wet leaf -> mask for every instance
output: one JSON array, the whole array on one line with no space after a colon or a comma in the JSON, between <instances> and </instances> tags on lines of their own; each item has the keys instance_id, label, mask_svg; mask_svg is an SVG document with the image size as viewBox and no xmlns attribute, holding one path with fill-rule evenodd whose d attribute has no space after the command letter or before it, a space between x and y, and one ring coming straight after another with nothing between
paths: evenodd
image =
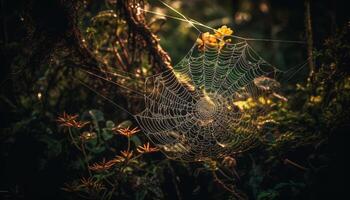
<instances>
[{"instance_id":1,"label":"wet leaf","mask_svg":"<svg viewBox=\"0 0 350 200\"><path fill-rule=\"evenodd\" d=\"M124 121L119 124L118 124L117 128L127 128L132 126L130 125L134 124L129 120L126 120Z\"/></svg>"}]
</instances>

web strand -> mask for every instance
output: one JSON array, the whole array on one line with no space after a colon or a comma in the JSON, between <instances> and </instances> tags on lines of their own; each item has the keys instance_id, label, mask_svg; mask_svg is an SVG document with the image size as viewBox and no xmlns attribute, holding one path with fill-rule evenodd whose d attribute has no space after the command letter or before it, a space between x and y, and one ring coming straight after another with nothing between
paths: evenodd
<instances>
[{"instance_id":1,"label":"web strand","mask_svg":"<svg viewBox=\"0 0 350 200\"><path fill-rule=\"evenodd\" d=\"M144 97L145 109L134 116L139 125L152 142L170 158L183 161L201 161L209 159L216 159L246 151L255 145L259 133L258 126L259 117L265 116L269 107L260 102L274 93L279 83L274 79L277 72L287 73L292 70L283 71L278 69L266 61L249 45L248 41L274 42L304 44L304 41L277 40L246 38L234 35L226 37L223 45L208 44L204 41L202 46L194 45L183 59L171 70L169 69L145 79L145 93L140 92L104 77L85 70L84 72L93 77L99 78ZM216 30L197 21L185 16L167 4L161 2L180 17L142 10L146 12L186 22L202 34L198 27L203 27L216 32ZM122 75L117 74L116 76L130 80ZM104 71L102 71L110 76L115 74ZM305 65L301 65L295 73L299 71ZM119 105L112 103L122 110ZM108 98L102 97L109 101ZM243 40L238 41L233 39Z\"/></svg>"},{"instance_id":2,"label":"web strand","mask_svg":"<svg viewBox=\"0 0 350 200\"><path fill-rule=\"evenodd\" d=\"M82 85L90 90L99 96L103 98L103 99L107 101L121 110L122 110L131 116L135 116L134 115L123 107L119 105L110 99L102 95L98 92L92 88L84 82L82 80L75 78L74 79L76 80L82 84Z\"/></svg>"},{"instance_id":3,"label":"web strand","mask_svg":"<svg viewBox=\"0 0 350 200\"><path fill-rule=\"evenodd\" d=\"M200 33L204 33L196 26L199 26L215 32L217 30L214 28L206 25L198 21L191 18L187 17L179 11L164 2L159 0L162 4L180 16L181 17L178 17L161 13L144 9L140 8L140 10L144 11L144 12L164 17L176 20L185 22L192 26L194 28ZM249 38L243 37L236 35L232 35L233 38L242 40L247 41L267 42L285 43L296 44L306 45L306 41L292 40L269 39L265 38Z\"/></svg>"},{"instance_id":4,"label":"web strand","mask_svg":"<svg viewBox=\"0 0 350 200\"><path fill-rule=\"evenodd\" d=\"M206 45L201 50L196 47L191 49L187 55L170 71L166 71L151 77L149 80L153 88L145 98L146 110L134 116L148 137L170 158L185 161L195 161L221 157L225 155L230 155L244 151L255 143L257 128L254 122L258 116L263 116L266 110L262 107L257 110L250 110L237 106L236 102L252 99L257 100L267 92L260 88L253 81L275 72L275 68L266 62L252 50L247 42L233 43L228 43L221 47Z\"/></svg>"}]
</instances>

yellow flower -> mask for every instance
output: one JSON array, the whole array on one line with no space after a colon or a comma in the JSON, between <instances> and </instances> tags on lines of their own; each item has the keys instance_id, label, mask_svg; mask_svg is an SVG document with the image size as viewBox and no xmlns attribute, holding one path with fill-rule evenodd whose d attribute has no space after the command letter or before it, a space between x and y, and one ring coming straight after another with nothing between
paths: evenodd
<instances>
[{"instance_id":1,"label":"yellow flower","mask_svg":"<svg viewBox=\"0 0 350 200\"><path fill-rule=\"evenodd\" d=\"M197 40L196 42L200 50L203 50L205 45L209 45L211 46L218 47L220 50L227 42L231 42L231 39L224 39L225 36L229 36L233 34L233 30L224 25L225 26L223 26L216 30L214 34L212 34L208 32L201 34L201 35Z\"/></svg>"},{"instance_id":2,"label":"yellow flower","mask_svg":"<svg viewBox=\"0 0 350 200\"><path fill-rule=\"evenodd\" d=\"M208 32L207 32L203 34L202 37L205 42L206 43L210 45L216 45L217 43L217 37L216 39L215 35L211 34Z\"/></svg>"},{"instance_id":3,"label":"yellow flower","mask_svg":"<svg viewBox=\"0 0 350 200\"><path fill-rule=\"evenodd\" d=\"M80 139L84 141L86 141L94 139L98 136L97 135L95 132L84 131L86 132L84 132L80 135Z\"/></svg>"},{"instance_id":4,"label":"yellow flower","mask_svg":"<svg viewBox=\"0 0 350 200\"><path fill-rule=\"evenodd\" d=\"M225 25L215 31L215 36L219 38L223 38L223 37L232 35L233 34L233 30L232 30Z\"/></svg>"},{"instance_id":5,"label":"yellow flower","mask_svg":"<svg viewBox=\"0 0 350 200\"><path fill-rule=\"evenodd\" d=\"M314 103L318 103L322 101L322 97L320 96L311 96L310 98L310 102Z\"/></svg>"},{"instance_id":6,"label":"yellow flower","mask_svg":"<svg viewBox=\"0 0 350 200\"><path fill-rule=\"evenodd\" d=\"M226 41L222 40L221 39L219 43L219 47L221 50L224 45L225 45Z\"/></svg>"},{"instance_id":7,"label":"yellow flower","mask_svg":"<svg viewBox=\"0 0 350 200\"><path fill-rule=\"evenodd\" d=\"M196 42L197 42L198 46L199 49L203 49L204 47L204 45L216 46L218 45L218 41L215 35L211 34L208 32L201 34L200 38L198 38Z\"/></svg>"},{"instance_id":8,"label":"yellow flower","mask_svg":"<svg viewBox=\"0 0 350 200\"><path fill-rule=\"evenodd\" d=\"M199 38L197 38L196 42L198 46L198 48L202 48L204 46L204 42L201 38L200 36Z\"/></svg>"}]
</instances>

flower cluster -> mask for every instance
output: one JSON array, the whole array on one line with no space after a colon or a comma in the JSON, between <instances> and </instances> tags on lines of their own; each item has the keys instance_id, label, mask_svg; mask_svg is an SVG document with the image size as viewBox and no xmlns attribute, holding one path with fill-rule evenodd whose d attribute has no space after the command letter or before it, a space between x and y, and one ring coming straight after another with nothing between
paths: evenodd
<instances>
[{"instance_id":1,"label":"flower cluster","mask_svg":"<svg viewBox=\"0 0 350 200\"><path fill-rule=\"evenodd\" d=\"M215 35L216 37L221 38L226 37L224 36L229 36L233 34L233 30L232 30L225 25L216 30Z\"/></svg>"},{"instance_id":2,"label":"flower cluster","mask_svg":"<svg viewBox=\"0 0 350 200\"><path fill-rule=\"evenodd\" d=\"M216 30L214 34L212 34L208 32L201 34L201 35L197 40L198 48L201 50L203 50L205 46L206 45L208 45L214 47L218 47L220 50L226 43L232 41L229 39L225 39L226 36L229 36L233 34L233 30L224 25L225 26L223 26Z\"/></svg>"},{"instance_id":3,"label":"flower cluster","mask_svg":"<svg viewBox=\"0 0 350 200\"><path fill-rule=\"evenodd\" d=\"M133 156L134 155L133 151L131 151L125 150L120 152L120 155L117 155L115 158L108 161L107 162L104 158L101 163L94 163L93 165L89 166L89 169L93 171L103 171L111 169L115 164L123 162L130 160ZM137 149L137 150L140 154L156 152L160 150L159 149L155 147L150 147L150 145L151 144L147 143L142 146L138 146Z\"/></svg>"}]
</instances>

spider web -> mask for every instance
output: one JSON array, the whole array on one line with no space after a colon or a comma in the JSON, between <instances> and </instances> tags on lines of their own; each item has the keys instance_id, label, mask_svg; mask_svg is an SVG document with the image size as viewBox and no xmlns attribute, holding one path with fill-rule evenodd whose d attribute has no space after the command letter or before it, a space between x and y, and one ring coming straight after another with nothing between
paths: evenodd
<instances>
[{"instance_id":1,"label":"spider web","mask_svg":"<svg viewBox=\"0 0 350 200\"><path fill-rule=\"evenodd\" d=\"M157 146L171 159L186 161L199 161L212 158L218 158L244 151L254 146L258 133L256 119L266 113L266 108L261 106L253 109L242 106L248 101L256 101L261 97L271 92L271 84L274 80L270 78L276 72L275 68L260 57L250 46L247 41L226 42L224 46L220 47L207 44L200 50L195 44L187 54L174 68L150 77L146 78L145 110L135 116L138 123L152 142ZM230 41L235 41L233 37Z\"/></svg>"}]
</instances>

